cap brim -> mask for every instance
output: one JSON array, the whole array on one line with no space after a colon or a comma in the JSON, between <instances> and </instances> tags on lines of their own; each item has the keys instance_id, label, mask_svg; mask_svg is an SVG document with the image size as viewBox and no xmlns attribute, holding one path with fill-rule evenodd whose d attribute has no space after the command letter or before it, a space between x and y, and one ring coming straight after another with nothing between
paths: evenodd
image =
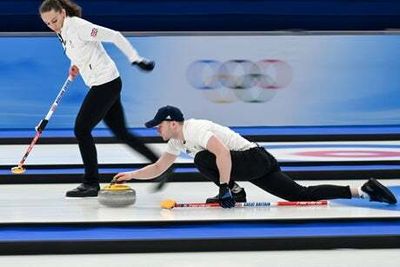
<instances>
[{"instance_id":1,"label":"cap brim","mask_svg":"<svg viewBox=\"0 0 400 267\"><path fill-rule=\"evenodd\" d=\"M152 128L156 126L162 122L159 122L159 121L152 119L154 120L151 120L145 123L145 127L148 128Z\"/></svg>"}]
</instances>

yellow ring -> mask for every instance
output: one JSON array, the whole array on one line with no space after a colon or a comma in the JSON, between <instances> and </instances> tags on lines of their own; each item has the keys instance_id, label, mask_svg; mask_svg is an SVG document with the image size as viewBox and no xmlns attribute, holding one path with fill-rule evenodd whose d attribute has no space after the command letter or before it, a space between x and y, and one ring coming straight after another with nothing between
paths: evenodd
<instances>
[{"instance_id":1,"label":"yellow ring","mask_svg":"<svg viewBox=\"0 0 400 267\"><path fill-rule=\"evenodd\" d=\"M111 184L113 185L108 185L102 188L102 190L111 191L122 191L131 190L131 189L128 185L118 184Z\"/></svg>"}]
</instances>

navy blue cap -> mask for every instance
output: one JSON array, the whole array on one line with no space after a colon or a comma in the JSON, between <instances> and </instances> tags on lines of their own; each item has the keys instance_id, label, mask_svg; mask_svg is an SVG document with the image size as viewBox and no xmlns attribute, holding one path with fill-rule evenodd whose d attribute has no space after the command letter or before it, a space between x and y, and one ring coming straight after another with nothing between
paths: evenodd
<instances>
[{"instance_id":1,"label":"navy blue cap","mask_svg":"<svg viewBox=\"0 0 400 267\"><path fill-rule=\"evenodd\" d=\"M145 123L146 128L151 128L156 126L160 124L163 121L177 121L179 122L184 121L184 117L181 111L176 107L167 105L168 106L161 107L157 112L154 118L151 120Z\"/></svg>"}]
</instances>

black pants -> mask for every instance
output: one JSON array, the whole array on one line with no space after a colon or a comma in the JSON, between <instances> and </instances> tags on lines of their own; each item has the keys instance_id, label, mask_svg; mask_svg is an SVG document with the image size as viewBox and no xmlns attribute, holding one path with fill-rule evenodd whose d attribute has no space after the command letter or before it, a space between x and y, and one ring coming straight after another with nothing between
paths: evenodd
<instances>
[{"instance_id":1,"label":"black pants","mask_svg":"<svg viewBox=\"0 0 400 267\"><path fill-rule=\"evenodd\" d=\"M79 144L79 147L85 170L83 182L90 184L98 183L99 179L97 154L94 140L91 132L100 121L104 120L105 124L110 128L117 138L119 140L125 143L154 163L159 158L136 137L128 132L126 125L120 96L122 85L120 77L103 85L94 86L90 89L83 102L75 122L74 132Z\"/></svg>"},{"instance_id":2,"label":"black pants","mask_svg":"<svg viewBox=\"0 0 400 267\"><path fill-rule=\"evenodd\" d=\"M306 187L297 183L287 175L282 172L276 159L262 147L257 147L244 151L231 151L232 165L230 187L237 179L249 181L263 190L288 201L313 201L325 199L351 198L350 186L324 185L310 186ZM219 172L216 163L216 156L209 151L205 150L196 154L194 161L196 166L202 174L219 186Z\"/></svg>"}]
</instances>

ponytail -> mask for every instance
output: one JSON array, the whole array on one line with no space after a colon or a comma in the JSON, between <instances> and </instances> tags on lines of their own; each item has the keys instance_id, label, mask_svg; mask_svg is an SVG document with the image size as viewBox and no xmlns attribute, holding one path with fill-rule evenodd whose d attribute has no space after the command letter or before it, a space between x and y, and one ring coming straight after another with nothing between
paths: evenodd
<instances>
[{"instance_id":1,"label":"ponytail","mask_svg":"<svg viewBox=\"0 0 400 267\"><path fill-rule=\"evenodd\" d=\"M39 12L40 14L53 10L59 12L63 9L65 9L66 13L66 15L70 17L74 16L81 17L82 13L82 8L78 5L70 0L44 0L40 6L39 8Z\"/></svg>"}]
</instances>

